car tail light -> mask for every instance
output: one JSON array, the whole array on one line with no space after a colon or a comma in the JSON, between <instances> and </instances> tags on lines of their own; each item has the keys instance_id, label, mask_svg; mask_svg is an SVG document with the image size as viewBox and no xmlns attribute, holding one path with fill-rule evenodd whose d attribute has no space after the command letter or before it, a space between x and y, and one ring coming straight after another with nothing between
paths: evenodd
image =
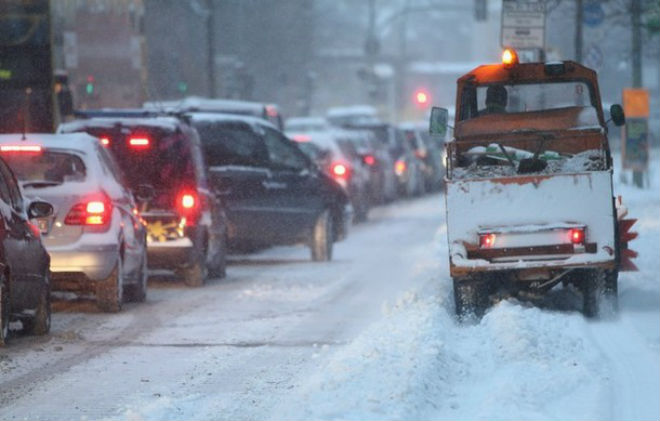
<instances>
[{"instance_id":1,"label":"car tail light","mask_svg":"<svg viewBox=\"0 0 660 421\"><path fill-rule=\"evenodd\" d=\"M43 148L39 145L2 145L0 148L0 152L6 153L9 152L34 153L41 153Z\"/></svg>"},{"instance_id":2,"label":"car tail light","mask_svg":"<svg viewBox=\"0 0 660 421\"><path fill-rule=\"evenodd\" d=\"M348 176L348 169L346 165L339 163L337 163L332 165L331 169L333 177L334 176L340 178L344 178Z\"/></svg>"},{"instance_id":3,"label":"car tail light","mask_svg":"<svg viewBox=\"0 0 660 421\"><path fill-rule=\"evenodd\" d=\"M395 168L394 169L396 174L398 175L402 175L406 172L407 168L405 161L401 160L397 160L395 164Z\"/></svg>"},{"instance_id":4,"label":"car tail light","mask_svg":"<svg viewBox=\"0 0 660 421\"><path fill-rule=\"evenodd\" d=\"M199 217L201 207L200 206L199 197L196 192L187 190L189 191L183 191L178 195L176 204L178 212L187 222L187 225L195 225L198 215Z\"/></svg>"},{"instance_id":5,"label":"car tail light","mask_svg":"<svg viewBox=\"0 0 660 421\"><path fill-rule=\"evenodd\" d=\"M375 157L371 155L365 155L363 158L364 163L368 165L369 166L374 166L376 162Z\"/></svg>"},{"instance_id":6,"label":"car tail light","mask_svg":"<svg viewBox=\"0 0 660 421\"><path fill-rule=\"evenodd\" d=\"M104 136L100 138L100 143L105 147L111 146L110 145L111 142L109 137L105 136Z\"/></svg>"},{"instance_id":7,"label":"car tail light","mask_svg":"<svg viewBox=\"0 0 660 421\"><path fill-rule=\"evenodd\" d=\"M150 146L150 139L147 137L132 137L130 138L129 139L129 145L134 148L142 149L147 148Z\"/></svg>"},{"instance_id":8,"label":"car tail light","mask_svg":"<svg viewBox=\"0 0 660 421\"><path fill-rule=\"evenodd\" d=\"M585 234L584 229L574 228L569 231L569 234L571 243L576 244L583 244L585 240Z\"/></svg>"},{"instance_id":9,"label":"car tail light","mask_svg":"<svg viewBox=\"0 0 660 421\"><path fill-rule=\"evenodd\" d=\"M79 203L73 206L65 218L64 223L68 225L100 226L104 226L108 225L111 219L112 209L112 205L107 197L91 200L85 202Z\"/></svg>"},{"instance_id":10,"label":"car tail light","mask_svg":"<svg viewBox=\"0 0 660 421\"><path fill-rule=\"evenodd\" d=\"M492 233L487 233L485 234L481 234L479 235L480 241L480 247L483 248L491 248L495 245L496 235Z\"/></svg>"}]
</instances>

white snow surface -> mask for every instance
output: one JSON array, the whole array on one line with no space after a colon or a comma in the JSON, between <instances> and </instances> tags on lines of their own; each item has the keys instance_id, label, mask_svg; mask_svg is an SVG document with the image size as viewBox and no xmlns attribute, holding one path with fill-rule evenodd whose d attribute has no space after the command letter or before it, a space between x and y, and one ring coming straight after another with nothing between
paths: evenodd
<instances>
[{"instance_id":1,"label":"white snow surface","mask_svg":"<svg viewBox=\"0 0 660 421\"><path fill-rule=\"evenodd\" d=\"M354 228L347 240L337 245L334 262L319 264L308 263L308 251L297 247L275 248L255 255L234 257L228 269L229 278L195 289L152 283L146 304L128 305L121 314L55 313L52 335L43 338L19 337L0 352L0 419L234 419L373 419L660 420L660 258L660 191L659 154L654 151L649 189L641 190L616 182L615 193L622 194L641 236L630 245L641 253L636 261L641 271L620 274L620 313L600 320L586 320L579 312L579 294L571 289L554 291L543 305L536 306L510 299L495 304L480 321L461 326L454 318L443 200L437 195L376 209L369 223Z\"/></svg>"}]
</instances>

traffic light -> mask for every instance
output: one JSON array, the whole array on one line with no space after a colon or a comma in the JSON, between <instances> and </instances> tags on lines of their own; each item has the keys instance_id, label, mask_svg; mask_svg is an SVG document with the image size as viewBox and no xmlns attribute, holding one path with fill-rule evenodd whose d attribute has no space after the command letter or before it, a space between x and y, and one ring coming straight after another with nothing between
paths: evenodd
<instances>
[{"instance_id":1,"label":"traffic light","mask_svg":"<svg viewBox=\"0 0 660 421\"><path fill-rule=\"evenodd\" d=\"M85 86L85 93L90 96L94 94L95 92L95 81L94 76L88 74L87 78L87 82Z\"/></svg>"},{"instance_id":2,"label":"traffic light","mask_svg":"<svg viewBox=\"0 0 660 421\"><path fill-rule=\"evenodd\" d=\"M431 102L431 97L429 93L424 89L419 89L415 91L414 96L414 101L418 108L427 108Z\"/></svg>"}]
</instances>

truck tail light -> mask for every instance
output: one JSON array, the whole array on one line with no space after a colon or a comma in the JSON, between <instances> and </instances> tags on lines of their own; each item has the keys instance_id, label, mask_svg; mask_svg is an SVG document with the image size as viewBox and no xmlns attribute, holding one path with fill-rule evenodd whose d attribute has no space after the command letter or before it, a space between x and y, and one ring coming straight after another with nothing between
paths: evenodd
<instances>
[{"instance_id":1,"label":"truck tail light","mask_svg":"<svg viewBox=\"0 0 660 421\"><path fill-rule=\"evenodd\" d=\"M576 228L574 228L569 231L569 234L571 243L576 244L584 244L585 238L585 234L584 229Z\"/></svg>"},{"instance_id":2,"label":"truck tail light","mask_svg":"<svg viewBox=\"0 0 660 421\"><path fill-rule=\"evenodd\" d=\"M109 137L105 136L101 136L103 137L100 137L100 143L105 147L109 147L111 142Z\"/></svg>"},{"instance_id":3,"label":"truck tail light","mask_svg":"<svg viewBox=\"0 0 660 421\"><path fill-rule=\"evenodd\" d=\"M112 205L108 197L105 198L79 203L73 206L65 218L64 223L67 225L102 226L108 225L111 219Z\"/></svg>"},{"instance_id":4,"label":"truck tail light","mask_svg":"<svg viewBox=\"0 0 660 421\"><path fill-rule=\"evenodd\" d=\"M488 233L486 234L481 234L479 235L480 241L480 247L483 248L491 248L495 245L496 235L492 233Z\"/></svg>"}]
</instances>

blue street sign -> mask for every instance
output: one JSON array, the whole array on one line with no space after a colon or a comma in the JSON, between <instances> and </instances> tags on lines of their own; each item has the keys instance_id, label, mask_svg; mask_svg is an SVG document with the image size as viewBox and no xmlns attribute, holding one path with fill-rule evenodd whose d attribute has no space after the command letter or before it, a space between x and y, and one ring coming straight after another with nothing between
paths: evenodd
<instances>
[{"instance_id":1,"label":"blue street sign","mask_svg":"<svg viewBox=\"0 0 660 421\"><path fill-rule=\"evenodd\" d=\"M585 3L583 7L583 22L587 25L593 27L600 25L604 21L605 15L601 2L597 0L593 0Z\"/></svg>"}]
</instances>

